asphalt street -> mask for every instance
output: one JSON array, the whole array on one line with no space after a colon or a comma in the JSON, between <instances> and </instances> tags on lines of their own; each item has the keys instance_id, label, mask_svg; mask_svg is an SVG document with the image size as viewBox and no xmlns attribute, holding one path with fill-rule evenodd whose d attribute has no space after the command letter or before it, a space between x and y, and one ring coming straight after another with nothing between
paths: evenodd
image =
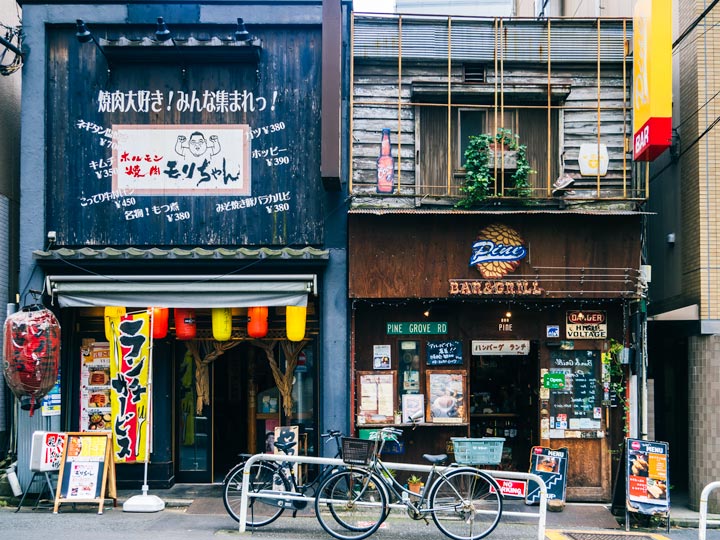
<instances>
[{"instance_id":1,"label":"asphalt street","mask_svg":"<svg viewBox=\"0 0 720 540\"><path fill-rule=\"evenodd\" d=\"M241 537L257 540L331 540L310 514L294 518L284 515L277 521L258 531L239 533L237 523L217 509L217 505L196 509L189 507L170 507L155 513L124 513L121 506L114 508L109 504L102 515L97 515L97 505L62 505L58 514L53 514L51 509L24 508L16 514L11 506L0 509L0 539L25 540L144 540L196 540ZM571 509L561 513L549 513L545 537L551 540L575 540L581 537L590 540L616 540L627 535L622 527L606 516L607 512L596 505ZM424 540L445 538L431 522L415 521L394 511L389 519L372 538L378 540ZM492 540L536 540L538 536L537 521L533 519L506 517L488 538ZM698 530L693 528L673 528L668 535L663 527L659 529L633 530L630 534L637 540L660 540L667 538L678 540L698 539ZM707 540L720 540L720 529L707 530ZM568 536L568 531L583 531L591 536Z\"/></svg>"}]
</instances>

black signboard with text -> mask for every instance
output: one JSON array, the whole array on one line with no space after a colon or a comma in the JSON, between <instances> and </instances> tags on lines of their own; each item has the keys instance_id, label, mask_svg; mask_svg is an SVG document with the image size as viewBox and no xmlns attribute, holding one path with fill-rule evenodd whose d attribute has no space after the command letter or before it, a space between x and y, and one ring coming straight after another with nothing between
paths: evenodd
<instances>
[{"instance_id":1,"label":"black signboard with text","mask_svg":"<svg viewBox=\"0 0 720 540\"><path fill-rule=\"evenodd\" d=\"M427 363L428 366L450 365L463 365L462 346L462 341L428 341L426 345Z\"/></svg>"}]
</instances>

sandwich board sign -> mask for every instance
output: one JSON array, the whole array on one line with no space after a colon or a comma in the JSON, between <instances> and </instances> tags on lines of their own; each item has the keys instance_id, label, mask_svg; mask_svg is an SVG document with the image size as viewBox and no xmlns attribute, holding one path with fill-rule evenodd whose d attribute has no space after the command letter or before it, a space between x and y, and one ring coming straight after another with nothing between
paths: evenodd
<instances>
[{"instance_id":1,"label":"sandwich board sign","mask_svg":"<svg viewBox=\"0 0 720 540\"><path fill-rule=\"evenodd\" d=\"M567 471L569 451L567 448L551 449L546 447L534 446L531 451L530 460L530 472L540 477L546 483L548 501L557 500L565 502L567 478ZM526 499L526 505L539 504L540 500L540 486L530 479Z\"/></svg>"},{"instance_id":2,"label":"sandwich board sign","mask_svg":"<svg viewBox=\"0 0 720 540\"><path fill-rule=\"evenodd\" d=\"M54 514L58 513L60 503L89 503L98 504L98 514L102 514L105 498L112 499L114 507L117 503L115 468L113 454L111 432L71 432L66 434L66 439L60 463L59 475L54 504Z\"/></svg>"},{"instance_id":3,"label":"sandwich board sign","mask_svg":"<svg viewBox=\"0 0 720 540\"><path fill-rule=\"evenodd\" d=\"M629 523L627 512L635 512L650 515L664 515L669 517L670 507L669 468L669 445L665 442L651 441L635 439L626 439L626 530ZM669 533L669 518L667 523Z\"/></svg>"}]
</instances>

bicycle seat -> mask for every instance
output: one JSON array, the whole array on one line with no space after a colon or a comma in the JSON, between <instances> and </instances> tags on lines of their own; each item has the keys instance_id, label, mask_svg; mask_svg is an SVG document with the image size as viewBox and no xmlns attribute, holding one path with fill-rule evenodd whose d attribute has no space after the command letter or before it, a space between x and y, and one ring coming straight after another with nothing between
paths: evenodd
<instances>
[{"instance_id":1,"label":"bicycle seat","mask_svg":"<svg viewBox=\"0 0 720 540\"><path fill-rule=\"evenodd\" d=\"M280 449L283 453L288 454L288 451L295 446L296 446L297 442L291 442L287 443L275 442L275 447Z\"/></svg>"},{"instance_id":2,"label":"bicycle seat","mask_svg":"<svg viewBox=\"0 0 720 540\"><path fill-rule=\"evenodd\" d=\"M429 462L433 464L437 464L442 463L448 459L448 455L446 454L430 455L432 454L423 454L423 458Z\"/></svg>"}]
</instances>

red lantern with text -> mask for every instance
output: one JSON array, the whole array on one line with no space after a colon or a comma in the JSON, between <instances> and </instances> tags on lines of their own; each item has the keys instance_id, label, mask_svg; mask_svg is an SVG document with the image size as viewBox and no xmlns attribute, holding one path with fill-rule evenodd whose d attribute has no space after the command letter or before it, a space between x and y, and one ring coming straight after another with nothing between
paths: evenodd
<instances>
[{"instance_id":1,"label":"red lantern with text","mask_svg":"<svg viewBox=\"0 0 720 540\"><path fill-rule=\"evenodd\" d=\"M169 309L160 307L151 307L152 319L153 339L162 339L167 336L168 328Z\"/></svg>"},{"instance_id":2,"label":"red lantern with text","mask_svg":"<svg viewBox=\"0 0 720 540\"><path fill-rule=\"evenodd\" d=\"M191 308L174 308L175 327L176 337L179 340L188 340L196 338L196 323L195 310Z\"/></svg>"},{"instance_id":3,"label":"red lantern with text","mask_svg":"<svg viewBox=\"0 0 720 540\"><path fill-rule=\"evenodd\" d=\"M248 308L248 321L247 332L249 337L256 338L262 338L266 336L268 332L268 306L256 306Z\"/></svg>"},{"instance_id":4,"label":"red lantern with text","mask_svg":"<svg viewBox=\"0 0 720 540\"><path fill-rule=\"evenodd\" d=\"M30 397L30 415L39 405L40 401L53 387L57 380L60 356L61 329L58 321L51 311L39 306L30 306L8 316L4 325L4 377L9 387L18 399L26 396Z\"/></svg>"},{"instance_id":5,"label":"red lantern with text","mask_svg":"<svg viewBox=\"0 0 720 540\"><path fill-rule=\"evenodd\" d=\"M303 340L305 335L307 308L303 306L287 306L286 311L286 332L289 341L298 342Z\"/></svg>"}]
</instances>

